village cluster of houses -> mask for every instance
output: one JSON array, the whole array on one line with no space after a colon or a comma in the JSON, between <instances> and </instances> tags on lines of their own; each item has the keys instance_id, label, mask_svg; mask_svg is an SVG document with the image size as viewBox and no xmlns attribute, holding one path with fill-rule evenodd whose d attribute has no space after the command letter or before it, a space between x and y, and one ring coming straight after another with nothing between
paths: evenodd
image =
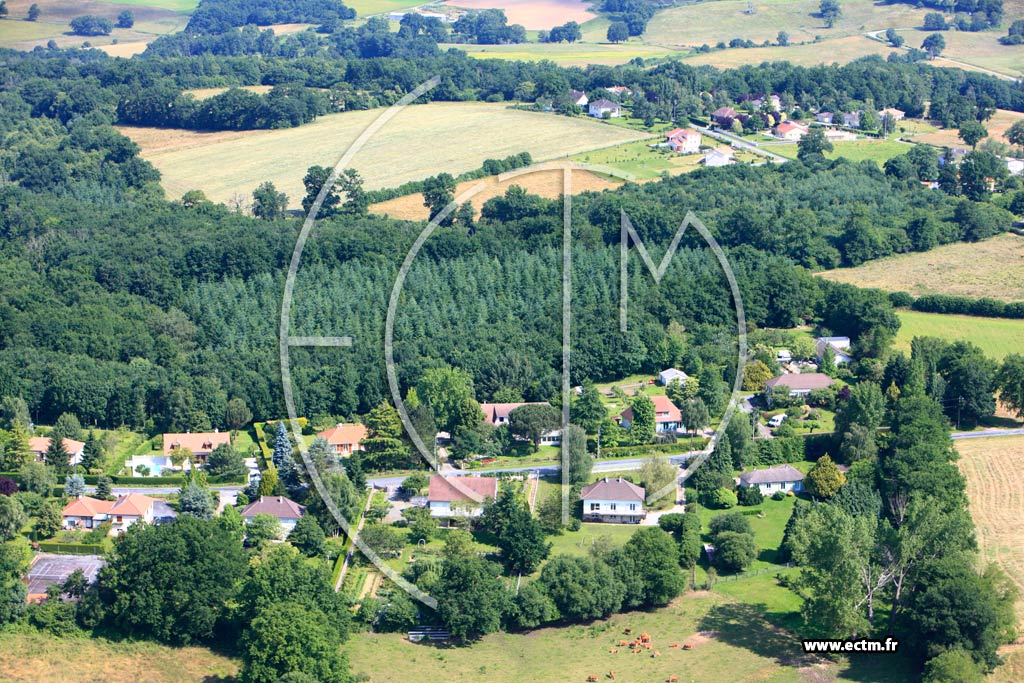
<instances>
[{"instance_id":1,"label":"village cluster of houses","mask_svg":"<svg viewBox=\"0 0 1024 683\"><path fill-rule=\"evenodd\" d=\"M617 118L622 115L622 109L619 103L603 98L591 101L584 91L570 90L568 94L568 101L572 104L580 107L586 110L589 116L600 119ZM605 90L620 97L631 95L631 90L624 86L613 86L605 89Z\"/></svg>"}]
</instances>

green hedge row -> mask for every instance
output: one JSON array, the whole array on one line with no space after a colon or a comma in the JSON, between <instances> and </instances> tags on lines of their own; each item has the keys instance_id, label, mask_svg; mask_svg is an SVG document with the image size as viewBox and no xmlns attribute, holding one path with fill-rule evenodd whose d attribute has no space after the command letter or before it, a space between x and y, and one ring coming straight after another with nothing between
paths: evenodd
<instances>
[{"instance_id":1,"label":"green hedge row","mask_svg":"<svg viewBox=\"0 0 1024 683\"><path fill-rule=\"evenodd\" d=\"M103 544L70 543L48 542L39 542L38 547L40 551L61 554L84 555L101 555L105 552Z\"/></svg>"},{"instance_id":2,"label":"green hedge row","mask_svg":"<svg viewBox=\"0 0 1024 683\"><path fill-rule=\"evenodd\" d=\"M639 457L654 454L662 454L666 453L677 454L686 451L703 449L709 440L701 437L679 439L676 443L668 444L659 444L605 448L601 450L602 459L607 458L618 458Z\"/></svg>"}]
</instances>

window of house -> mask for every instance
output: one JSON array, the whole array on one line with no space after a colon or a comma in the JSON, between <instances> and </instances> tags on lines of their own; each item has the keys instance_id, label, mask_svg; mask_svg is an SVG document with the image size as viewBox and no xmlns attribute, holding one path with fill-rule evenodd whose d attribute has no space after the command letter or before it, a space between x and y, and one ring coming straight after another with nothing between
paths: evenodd
<instances>
[{"instance_id":1,"label":"window of house","mask_svg":"<svg viewBox=\"0 0 1024 683\"><path fill-rule=\"evenodd\" d=\"M599 511L600 507L600 503L591 503L590 506L590 511Z\"/></svg>"},{"instance_id":2,"label":"window of house","mask_svg":"<svg viewBox=\"0 0 1024 683\"><path fill-rule=\"evenodd\" d=\"M610 505L610 509L613 511L615 511L617 509L617 505L615 503L611 503Z\"/></svg>"},{"instance_id":3,"label":"window of house","mask_svg":"<svg viewBox=\"0 0 1024 683\"><path fill-rule=\"evenodd\" d=\"M122 516L118 515L117 517L116 515L116 521L117 523L121 523L122 521Z\"/></svg>"},{"instance_id":4,"label":"window of house","mask_svg":"<svg viewBox=\"0 0 1024 683\"><path fill-rule=\"evenodd\" d=\"M637 505L634 503L635 504L630 504L630 509L631 511L635 511L637 509Z\"/></svg>"}]
</instances>

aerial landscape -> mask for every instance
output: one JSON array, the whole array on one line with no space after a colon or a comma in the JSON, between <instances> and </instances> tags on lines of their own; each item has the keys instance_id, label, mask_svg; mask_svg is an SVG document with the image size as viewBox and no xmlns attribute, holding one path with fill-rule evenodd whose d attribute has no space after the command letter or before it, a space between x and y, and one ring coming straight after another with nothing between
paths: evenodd
<instances>
[{"instance_id":1,"label":"aerial landscape","mask_svg":"<svg viewBox=\"0 0 1024 683\"><path fill-rule=\"evenodd\" d=\"M758 683L1020 683L1024 677L1024 24L1021 0L0 0L0 683Z\"/></svg>"}]
</instances>

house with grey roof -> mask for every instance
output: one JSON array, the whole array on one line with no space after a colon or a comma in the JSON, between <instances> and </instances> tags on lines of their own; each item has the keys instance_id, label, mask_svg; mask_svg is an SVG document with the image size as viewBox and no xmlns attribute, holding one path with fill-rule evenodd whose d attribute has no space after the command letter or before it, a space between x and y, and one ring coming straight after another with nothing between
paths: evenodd
<instances>
[{"instance_id":1,"label":"house with grey roof","mask_svg":"<svg viewBox=\"0 0 1024 683\"><path fill-rule=\"evenodd\" d=\"M804 474L789 464L783 464L767 468L745 472L738 477L738 485L745 487L758 487L763 495L771 495L779 491L786 492L797 492L803 489Z\"/></svg>"},{"instance_id":2,"label":"house with grey roof","mask_svg":"<svg viewBox=\"0 0 1024 683\"><path fill-rule=\"evenodd\" d=\"M646 494L645 489L622 478L609 478L605 477L583 488L580 495L583 505L583 521L596 522L639 524L646 515L644 504Z\"/></svg>"},{"instance_id":3,"label":"house with grey roof","mask_svg":"<svg viewBox=\"0 0 1024 683\"><path fill-rule=\"evenodd\" d=\"M305 512L305 507L283 496L260 496L258 500L251 503L242 510L241 515L246 523L250 523L257 514L266 514L275 517L280 523L285 535L291 531Z\"/></svg>"}]
</instances>

